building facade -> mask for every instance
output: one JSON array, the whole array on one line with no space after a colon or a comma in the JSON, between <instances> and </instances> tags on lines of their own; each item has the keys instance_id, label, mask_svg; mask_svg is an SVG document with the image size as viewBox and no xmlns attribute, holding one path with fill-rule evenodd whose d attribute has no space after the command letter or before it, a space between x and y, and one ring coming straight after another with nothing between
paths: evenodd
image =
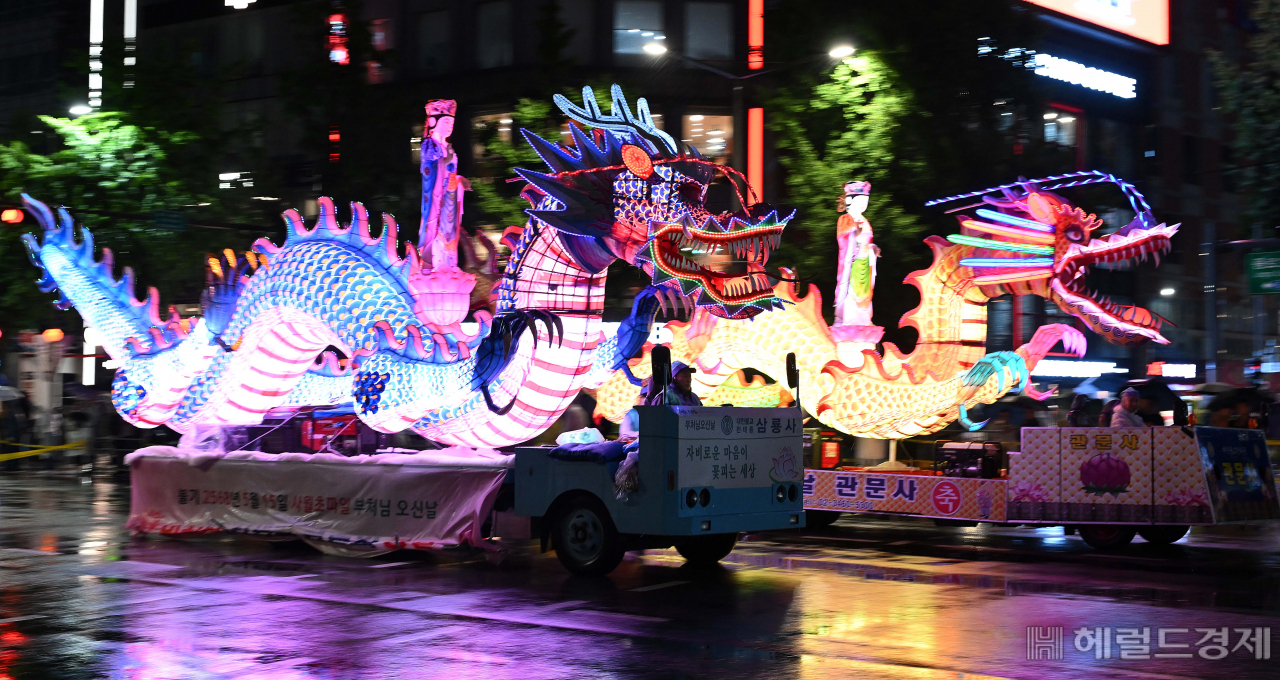
<instances>
[{"instance_id":1,"label":"building facade","mask_svg":"<svg viewBox=\"0 0 1280 680\"><path fill-rule=\"evenodd\" d=\"M1022 3L1038 14L1046 32L1031 60L1048 93L1048 106L1037 129L1043 140L1066 151L1061 170L1102 170L1133 182L1145 195L1159 221L1182 224L1172 252L1154 269L1149 262L1131 270L1093 270L1091 282L1118 303L1140 305L1172 322L1162 332L1171 343L1129 350L1092 342L1087 359L1105 371L1106 363L1115 363L1119 375L1132 378L1159 373L1158 362L1177 366L1175 382L1225 381L1244 385L1246 368L1277 336L1275 296L1249 296L1242 252L1223 252L1207 243L1274 235L1274 225L1245 225L1240 199L1231 180L1231 128L1219 105L1207 49L1239 60L1249 27L1245 3L1180 0L1144 0L1130 3L1035 0ZM1039 298L1018 301L1000 300L993 307L993 345L1006 344L1053 316ZM1118 229L1133 218L1133 211L1117 210L1104 215L1107 230Z\"/></svg>"}]
</instances>

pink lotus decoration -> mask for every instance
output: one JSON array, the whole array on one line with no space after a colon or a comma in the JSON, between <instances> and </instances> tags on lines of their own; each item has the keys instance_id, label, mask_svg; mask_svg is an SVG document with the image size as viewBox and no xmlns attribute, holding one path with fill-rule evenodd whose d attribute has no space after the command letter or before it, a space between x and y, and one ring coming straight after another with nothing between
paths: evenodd
<instances>
[{"instance_id":1,"label":"pink lotus decoration","mask_svg":"<svg viewBox=\"0 0 1280 680\"><path fill-rule=\"evenodd\" d=\"M1168 493L1165 498L1165 502L1170 505L1191 506L1207 506L1209 505L1207 496L1202 488L1190 488Z\"/></svg>"},{"instance_id":2,"label":"pink lotus decoration","mask_svg":"<svg viewBox=\"0 0 1280 680\"><path fill-rule=\"evenodd\" d=\"M1093 457L1080 466L1080 479L1087 492L1100 495L1105 493L1118 494L1126 491L1131 478L1130 470L1128 464L1122 459L1107 452Z\"/></svg>"},{"instance_id":3,"label":"pink lotus decoration","mask_svg":"<svg viewBox=\"0 0 1280 680\"><path fill-rule=\"evenodd\" d=\"M414 311L419 320L424 323L438 327L445 327L461 322L469 312L471 292L476 283L476 277L454 266L440 269L425 271L410 276L409 284L415 299Z\"/></svg>"},{"instance_id":4,"label":"pink lotus decoration","mask_svg":"<svg viewBox=\"0 0 1280 680\"><path fill-rule=\"evenodd\" d=\"M1039 484L1028 482L1019 482L1011 488L1012 496L1012 500L1016 502L1045 502L1050 500L1048 495Z\"/></svg>"},{"instance_id":5,"label":"pink lotus decoration","mask_svg":"<svg viewBox=\"0 0 1280 680\"><path fill-rule=\"evenodd\" d=\"M784 447L781 451L778 457L773 458L774 467L772 472L773 476L776 481L782 481L791 480L797 477L797 462L793 453L789 447Z\"/></svg>"}]
</instances>

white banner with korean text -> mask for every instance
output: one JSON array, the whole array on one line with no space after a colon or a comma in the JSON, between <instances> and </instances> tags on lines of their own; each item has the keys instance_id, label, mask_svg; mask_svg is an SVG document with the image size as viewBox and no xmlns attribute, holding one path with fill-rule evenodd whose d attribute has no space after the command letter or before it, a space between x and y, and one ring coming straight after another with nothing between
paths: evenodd
<instances>
[{"instance_id":1,"label":"white banner with korean text","mask_svg":"<svg viewBox=\"0 0 1280 680\"><path fill-rule=\"evenodd\" d=\"M212 459L196 465L180 458L142 456L131 459L132 503L127 528L140 533L175 535L224 532L266 536L294 535L316 544L324 544L360 551L385 551L403 548L426 549L465 543L479 545L480 527L491 508L507 468L484 460L473 465L350 464L241 459Z\"/></svg>"}]
</instances>

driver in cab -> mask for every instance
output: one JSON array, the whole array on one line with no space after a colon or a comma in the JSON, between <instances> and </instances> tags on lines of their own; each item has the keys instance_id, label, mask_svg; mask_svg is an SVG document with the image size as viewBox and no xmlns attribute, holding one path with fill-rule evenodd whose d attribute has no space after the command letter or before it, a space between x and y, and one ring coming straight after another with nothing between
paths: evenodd
<instances>
[{"instance_id":1,"label":"driver in cab","mask_svg":"<svg viewBox=\"0 0 1280 680\"><path fill-rule=\"evenodd\" d=\"M698 396L692 392L692 374L695 370L682 362L672 362L671 383L665 391L652 390L645 401L646 405L701 406L702 402Z\"/></svg>"}]
</instances>

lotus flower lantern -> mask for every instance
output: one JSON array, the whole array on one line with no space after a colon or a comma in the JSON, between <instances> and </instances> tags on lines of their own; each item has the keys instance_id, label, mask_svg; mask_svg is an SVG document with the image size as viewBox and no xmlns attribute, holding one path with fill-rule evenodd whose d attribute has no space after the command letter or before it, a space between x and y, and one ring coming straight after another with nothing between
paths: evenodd
<instances>
[{"instance_id":1,"label":"lotus flower lantern","mask_svg":"<svg viewBox=\"0 0 1280 680\"><path fill-rule=\"evenodd\" d=\"M1113 455L1109 452L1104 452L1084 462L1080 468L1080 478L1085 490L1091 493L1098 494L1110 493L1114 495L1125 492L1132 476L1128 464L1121 458Z\"/></svg>"},{"instance_id":2,"label":"lotus flower lantern","mask_svg":"<svg viewBox=\"0 0 1280 680\"><path fill-rule=\"evenodd\" d=\"M410 277L410 287L415 299L414 308L415 315L424 323L441 328L461 322L469 312L471 292L476 283L476 277L453 266L432 270L427 270Z\"/></svg>"}]
</instances>

